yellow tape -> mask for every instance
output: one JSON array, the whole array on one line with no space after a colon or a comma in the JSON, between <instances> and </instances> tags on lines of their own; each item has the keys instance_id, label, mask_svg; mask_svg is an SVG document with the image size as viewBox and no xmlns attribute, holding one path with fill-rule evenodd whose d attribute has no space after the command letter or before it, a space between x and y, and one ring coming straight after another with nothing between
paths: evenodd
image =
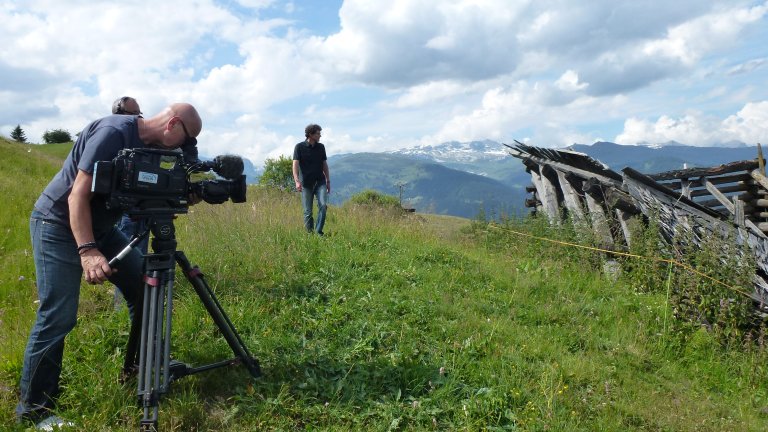
<instances>
[{"instance_id":1,"label":"yellow tape","mask_svg":"<svg viewBox=\"0 0 768 432\"><path fill-rule=\"evenodd\" d=\"M640 255L623 252L609 250L601 248L573 243L536 236L531 234L517 231L508 228L496 226L495 224L489 224L489 227L509 232L515 234L547 242L601 252L620 256L624 256L634 258L644 259L676 265L727 288L747 297L753 299L751 295L737 287L729 285L723 282L697 270L690 265L670 259L644 256Z\"/></svg>"}]
</instances>

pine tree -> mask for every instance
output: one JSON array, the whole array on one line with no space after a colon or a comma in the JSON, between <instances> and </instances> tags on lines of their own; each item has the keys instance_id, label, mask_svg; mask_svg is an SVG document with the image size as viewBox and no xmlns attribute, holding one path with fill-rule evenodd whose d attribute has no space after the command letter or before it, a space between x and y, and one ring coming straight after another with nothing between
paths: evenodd
<instances>
[{"instance_id":1,"label":"pine tree","mask_svg":"<svg viewBox=\"0 0 768 432\"><path fill-rule=\"evenodd\" d=\"M17 125L13 130L11 133L11 138L16 141L18 142L25 143L26 141L26 137L24 132L22 128L17 123Z\"/></svg>"}]
</instances>

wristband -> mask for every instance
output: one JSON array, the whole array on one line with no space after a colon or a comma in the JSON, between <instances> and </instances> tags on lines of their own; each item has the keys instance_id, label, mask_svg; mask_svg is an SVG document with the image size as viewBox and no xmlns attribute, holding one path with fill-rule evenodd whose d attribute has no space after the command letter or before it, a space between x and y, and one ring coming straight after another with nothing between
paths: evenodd
<instances>
[{"instance_id":1,"label":"wristband","mask_svg":"<svg viewBox=\"0 0 768 432\"><path fill-rule=\"evenodd\" d=\"M81 253L91 249L97 248L97 246L96 242L86 242L88 243L79 244L77 248L78 254L82 254Z\"/></svg>"}]
</instances>

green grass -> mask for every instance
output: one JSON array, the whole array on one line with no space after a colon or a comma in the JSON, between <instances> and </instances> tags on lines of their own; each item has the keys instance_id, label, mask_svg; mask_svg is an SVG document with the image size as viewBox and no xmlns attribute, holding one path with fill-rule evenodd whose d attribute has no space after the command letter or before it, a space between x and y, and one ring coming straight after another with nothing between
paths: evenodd
<instances>
[{"instance_id":1,"label":"green grass","mask_svg":"<svg viewBox=\"0 0 768 432\"><path fill-rule=\"evenodd\" d=\"M263 376L253 380L242 367L225 368L177 380L161 403L160 430L336 430L703 431L762 431L768 427L765 349L724 348L704 330L684 339L664 329L665 288L638 291L621 278L616 282L602 274L599 257L590 252L568 249L490 229L483 223L425 215L406 215L353 205L330 209L325 239L303 233L298 195L251 187L246 204L198 205L176 220L179 247L199 267L263 370ZM0 427L12 428L24 344L34 316L35 289L27 223L32 204L67 152L47 147L0 142L0 179L11 203L3 207L2 289L0 299L3 335L0 344ZM112 310L110 287L83 285L78 325L66 342L60 415L76 422L79 430L136 430L141 414L136 405L135 387L117 382L127 331L127 312ZM172 356L198 366L232 356L188 283L177 276ZM516 228L549 235L562 235L528 221Z\"/></svg>"}]
</instances>

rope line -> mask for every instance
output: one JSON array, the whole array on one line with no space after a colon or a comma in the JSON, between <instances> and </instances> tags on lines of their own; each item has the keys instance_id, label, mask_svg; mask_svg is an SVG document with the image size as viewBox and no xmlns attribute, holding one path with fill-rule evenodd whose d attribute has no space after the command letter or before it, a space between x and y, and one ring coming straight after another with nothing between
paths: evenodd
<instances>
[{"instance_id":1,"label":"rope line","mask_svg":"<svg viewBox=\"0 0 768 432\"><path fill-rule=\"evenodd\" d=\"M531 234L518 231L505 227L501 227L491 223L489 227L538 240L544 241L556 244L584 249L633 258L644 259L676 265L692 273L699 275L728 289L743 295L750 299L754 300L752 295L735 286L733 286L714 278L696 269L688 264L677 261L672 259L646 256L624 252L616 251L590 246L542 237L536 236Z\"/></svg>"}]
</instances>

